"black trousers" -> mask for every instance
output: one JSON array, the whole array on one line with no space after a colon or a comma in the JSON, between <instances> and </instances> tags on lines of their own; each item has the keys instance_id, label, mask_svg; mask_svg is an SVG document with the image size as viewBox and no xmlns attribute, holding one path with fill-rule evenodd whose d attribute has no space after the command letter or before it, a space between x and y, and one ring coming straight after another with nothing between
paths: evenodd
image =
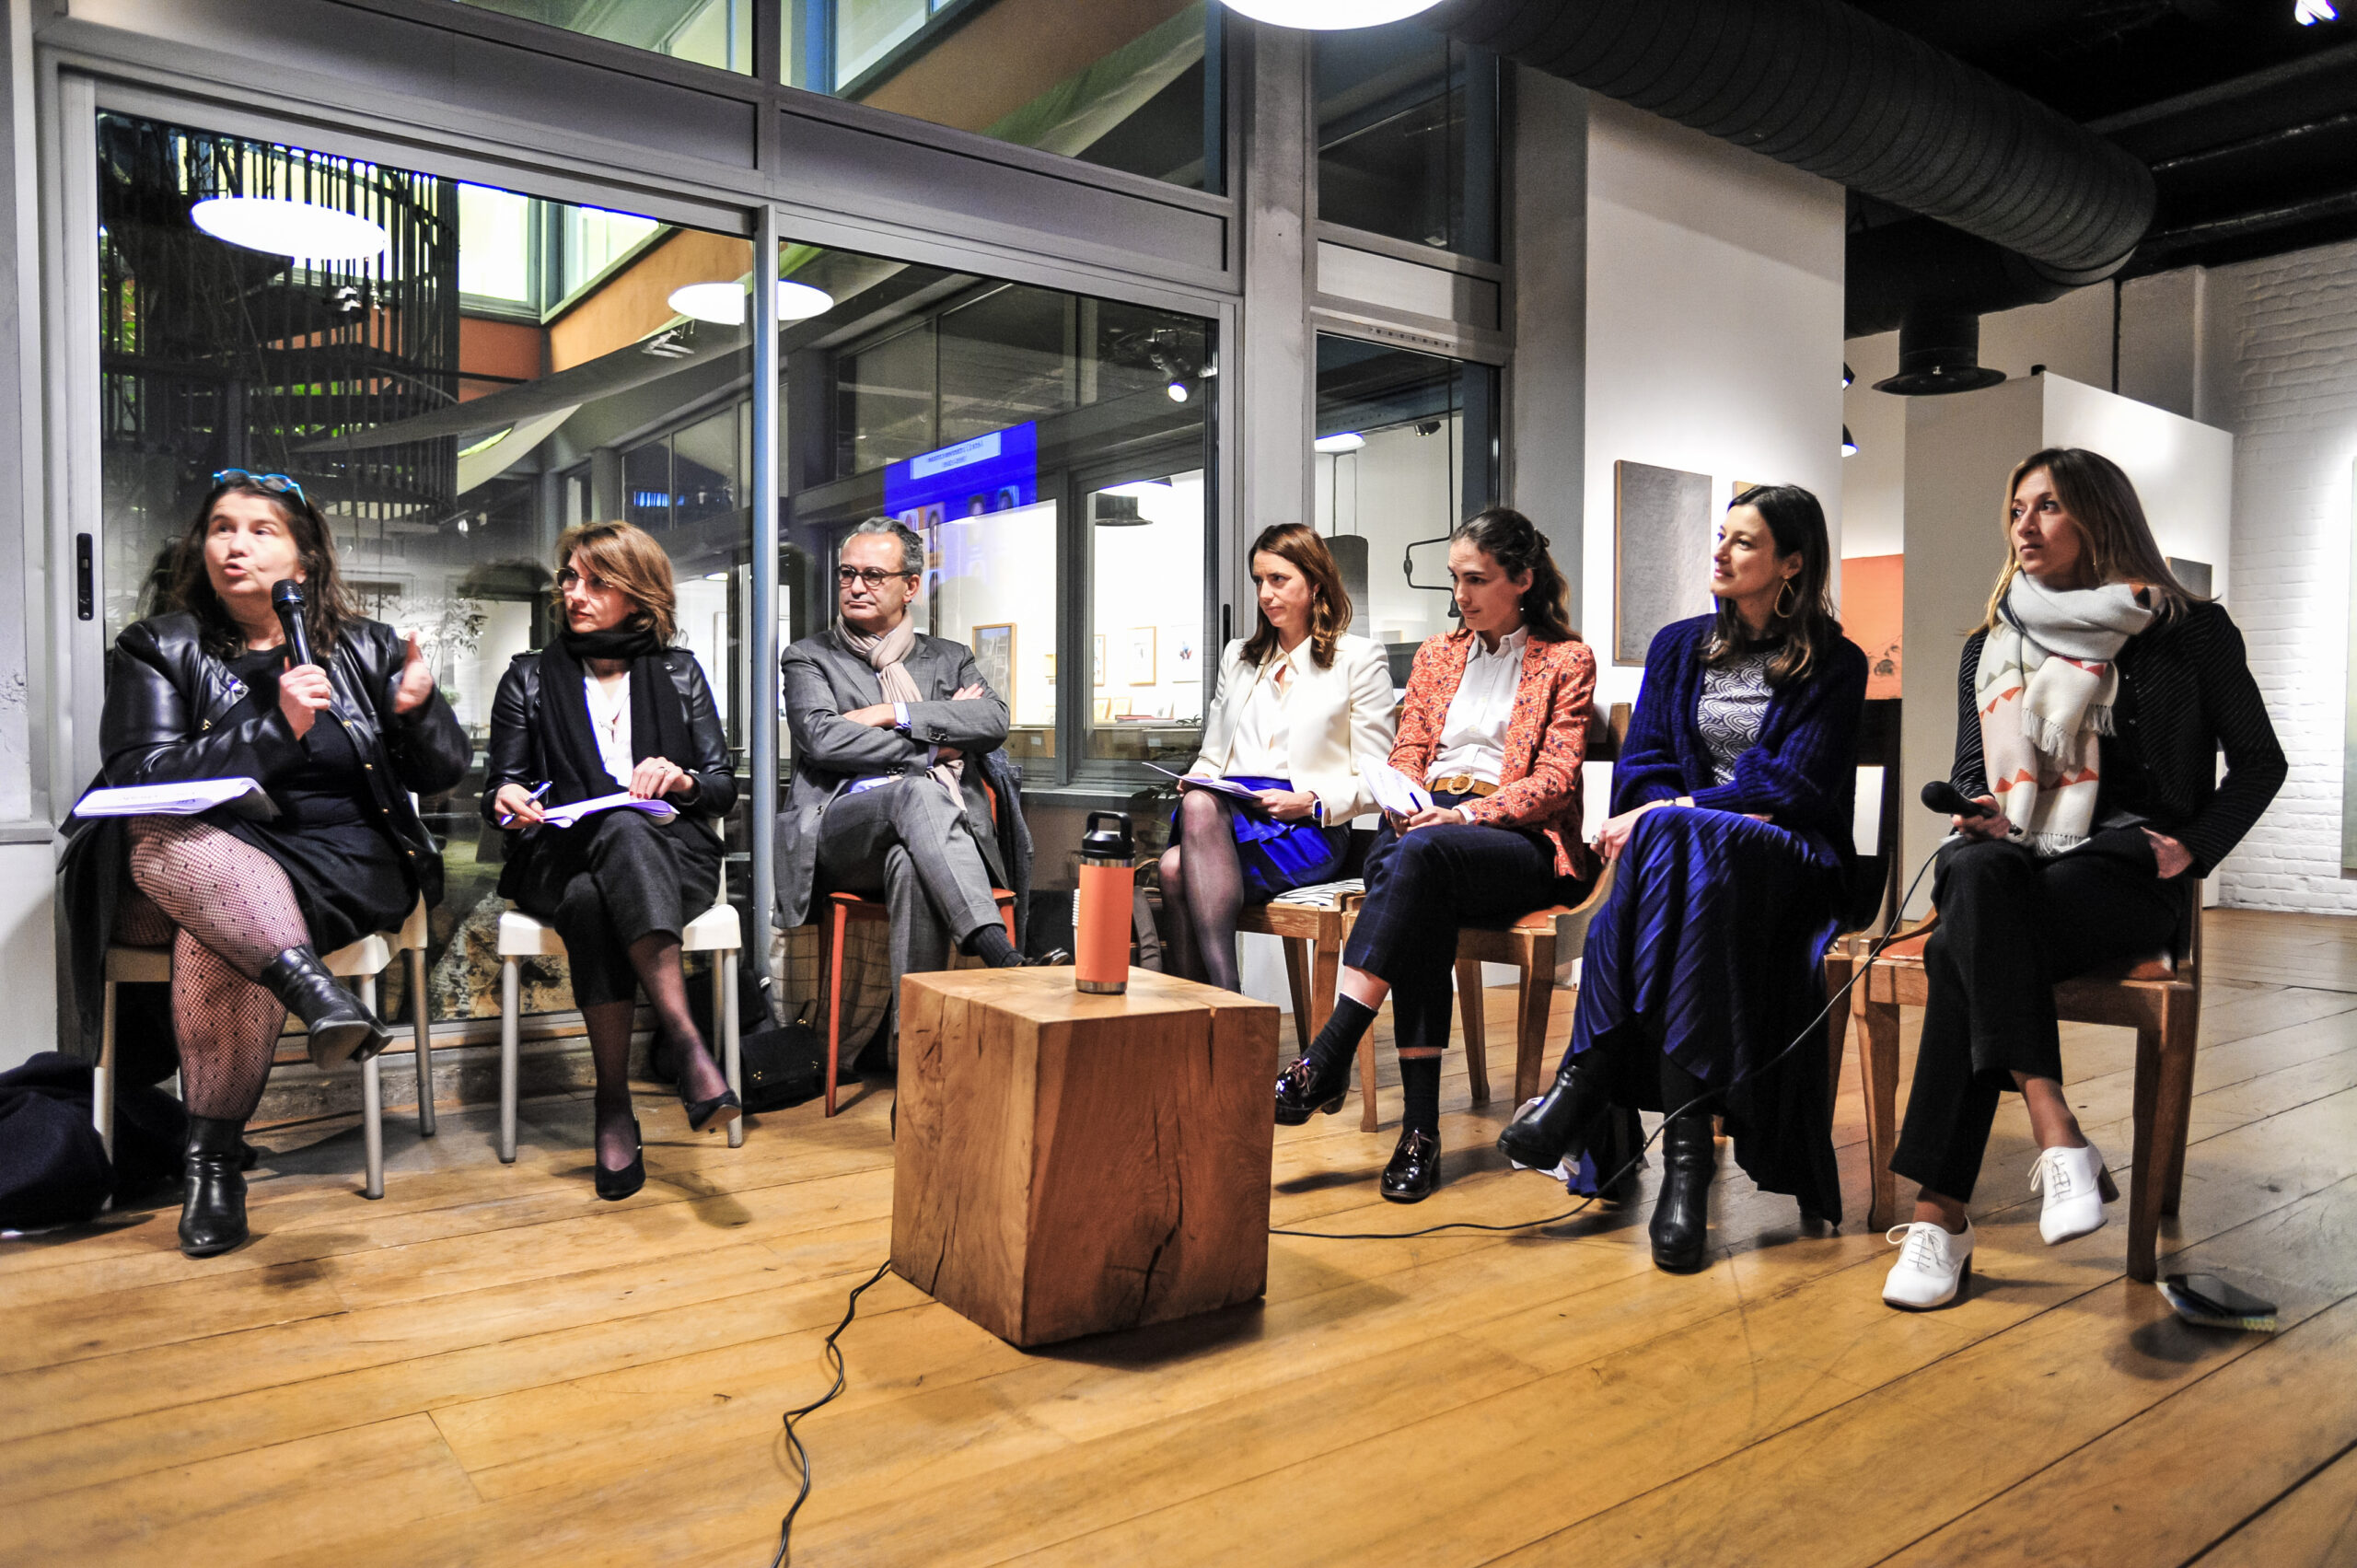
<instances>
[{"instance_id":1,"label":"black trousers","mask_svg":"<svg viewBox=\"0 0 2357 1568\"><path fill-rule=\"evenodd\" d=\"M1944 850L1933 896L1941 917L1923 955L1929 994L1913 1081L1892 1169L1943 1196L1963 1202L1971 1197L2001 1093L2014 1087L2014 1074L2062 1078L2053 985L2094 969L2165 950L2184 917L2192 883L2160 880L2151 842L2140 828L2101 831L2077 851L2049 859L2011 842L1965 842Z\"/></svg>"},{"instance_id":2,"label":"black trousers","mask_svg":"<svg viewBox=\"0 0 2357 1568\"><path fill-rule=\"evenodd\" d=\"M1555 871L1553 844L1540 833L1481 824L1442 824L1399 834L1387 825L1367 856L1364 872L1367 894L1343 954L1343 962L1387 982L1392 990L1396 1045L1400 1049L1445 1049L1449 1040L1457 938L1460 927L1504 926L1538 908L1565 900ZM1438 804L1457 805L1457 797L1443 796Z\"/></svg>"},{"instance_id":3,"label":"black trousers","mask_svg":"<svg viewBox=\"0 0 2357 1568\"><path fill-rule=\"evenodd\" d=\"M515 901L527 912L552 923L565 945L575 1004L583 1007L633 1000L638 982L627 951L632 943L655 932L679 936L686 923L711 907L718 889L723 853L706 830L683 815L661 824L638 810L621 809L602 813L572 829L538 833Z\"/></svg>"}]
</instances>

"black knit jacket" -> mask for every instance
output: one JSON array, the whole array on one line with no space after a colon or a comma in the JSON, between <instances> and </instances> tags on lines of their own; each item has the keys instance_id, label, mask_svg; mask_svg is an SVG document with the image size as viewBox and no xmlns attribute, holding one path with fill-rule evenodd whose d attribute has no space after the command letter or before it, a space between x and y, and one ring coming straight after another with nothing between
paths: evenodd
<instances>
[{"instance_id":1,"label":"black knit jacket","mask_svg":"<svg viewBox=\"0 0 2357 1568\"><path fill-rule=\"evenodd\" d=\"M2151 826L2181 842L2192 856L2192 874L2205 878L2259 819L2286 777L2287 764L2247 659L2242 635L2223 609L2212 603L2197 603L2183 614L2128 639L2117 659L2124 690L2115 713L2134 733L2149 785ZM1989 794L1974 681L1986 633L1976 633L1965 644L1959 671L1956 749L1952 783L1969 798ZM2227 761L2226 777L2216 780L2216 755L2223 747Z\"/></svg>"}]
</instances>

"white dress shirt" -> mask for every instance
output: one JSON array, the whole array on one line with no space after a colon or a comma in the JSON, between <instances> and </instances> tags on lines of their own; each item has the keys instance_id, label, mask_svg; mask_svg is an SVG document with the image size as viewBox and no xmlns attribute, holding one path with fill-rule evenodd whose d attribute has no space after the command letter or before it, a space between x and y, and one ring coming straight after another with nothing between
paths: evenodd
<instances>
[{"instance_id":1,"label":"white dress shirt","mask_svg":"<svg viewBox=\"0 0 2357 1568\"><path fill-rule=\"evenodd\" d=\"M585 692L592 727L602 762L610 775L623 788L628 789L634 768L631 715L630 675L626 672L610 687L593 674L585 675Z\"/></svg>"},{"instance_id":2,"label":"white dress shirt","mask_svg":"<svg viewBox=\"0 0 2357 1568\"><path fill-rule=\"evenodd\" d=\"M1288 748L1290 727L1285 701L1298 679L1293 651L1281 651L1263 667L1239 713L1227 757L1225 772L1228 776L1291 779L1292 763Z\"/></svg>"},{"instance_id":3,"label":"white dress shirt","mask_svg":"<svg viewBox=\"0 0 2357 1568\"><path fill-rule=\"evenodd\" d=\"M1477 633L1461 679L1449 705L1436 750L1428 768L1428 780L1465 774L1485 783L1498 784L1504 765L1504 743L1515 703L1529 633L1527 625L1500 639L1495 651L1489 651Z\"/></svg>"}]
</instances>

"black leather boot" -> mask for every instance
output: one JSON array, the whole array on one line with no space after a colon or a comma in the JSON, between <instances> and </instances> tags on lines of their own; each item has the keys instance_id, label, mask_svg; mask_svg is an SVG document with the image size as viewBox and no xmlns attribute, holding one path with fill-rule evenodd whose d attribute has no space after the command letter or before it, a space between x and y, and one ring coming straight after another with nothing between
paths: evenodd
<instances>
[{"instance_id":1,"label":"black leather boot","mask_svg":"<svg viewBox=\"0 0 2357 1568\"><path fill-rule=\"evenodd\" d=\"M182 1252L192 1258L210 1257L231 1249L249 1238L243 1167L246 1150L242 1121L191 1115L184 1154L184 1199L178 1236Z\"/></svg>"},{"instance_id":2,"label":"black leather boot","mask_svg":"<svg viewBox=\"0 0 2357 1568\"><path fill-rule=\"evenodd\" d=\"M364 1062L383 1051L392 1041L392 1032L354 995L336 981L309 946L284 949L261 971L257 981L273 993L308 1029L308 1052L315 1066L331 1070L348 1062Z\"/></svg>"},{"instance_id":3,"label":"black leather boot","mask_svg":"<svg viewBox=\"0 0 2357 1568\"><path fill-rule=\"evenodd\" d=\"M1538 1103L1525 1109L1501 1132L1496 1146L1509 1159L1538 1170L1550 1170L1566 1158L1575 1159L1585 1151L1586 1141L1611 1105L1598 1074L1586 1064L1584 1056L1567 1054L1548 1093Z\"/></svg>"},{"instance_id":4,"label":"black leather boot","mask_svg":"<svg viewBox=\"0 0 2357 1568\"><path fill-rule=\"evenodd\" d=\"M1655 1266L1672 1272L1690 1272L1701 1268L1707 1257L1708 1195L1716 1163L1711 1114L1699 1109L1666 1123L1661 1142L1664 1175L1649 1232Z\"/></svg>"},{"instance_id":5,"label":"black leather boot","mask_svg":"<svg viewBox=\"0 0 2357 1568\"><path fill-rule=\"evenodd\" d=\"M1297 1126L1305 1124L1311 1115L1321 1112L1329 1115L1337 1113L1345 1102L1351 1083L1352 1060L1345 1054L1337 1069L1322 1073L1313 1056L1305 1055L1287 1067L1276 1080L1274 1089L1274 1120L1278 1125Z\"/></svg>"}]
</instances>

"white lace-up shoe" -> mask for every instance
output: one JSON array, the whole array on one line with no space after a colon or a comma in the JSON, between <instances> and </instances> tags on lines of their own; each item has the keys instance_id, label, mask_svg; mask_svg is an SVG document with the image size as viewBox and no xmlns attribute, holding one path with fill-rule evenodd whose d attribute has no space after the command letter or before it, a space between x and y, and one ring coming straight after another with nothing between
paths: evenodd
<instances>
[{"instance_id":1,"label":"white lace-up shoe","mask_svg":"<svg viewBox=\"0 0 2357 1568\"><path fill-rule=\"evenodd\" d=\"M2107 1222L2104 1204L2119 1198L2118 1187L2106 1167L2101 1152L2091 1144L2080 1148L2056 1147L2041 1151L2030 1174L2031 1191L2045 1195L2039 1226L2044 1242L2049 1247L2101 1228Z\"/></svg>"},{"instance_id":2,"label":"white lace-up shoe","mask_svg":"<svg viewBox=\"0 0 2357 1568\"><path fill-rule=\"evenodd\" d=\"M1902 1249L1887 1278L1882 1295L1887 1304L1907 1310L1924 1310L1945 1306L1956 1297L1963 1281L1968 1277L1976 1237L1968 1219L1963 1234L1951 1234L1936 1222L1916 1222L1888 1230L1887 1239Z\"/></svg>"}]
</instances>

